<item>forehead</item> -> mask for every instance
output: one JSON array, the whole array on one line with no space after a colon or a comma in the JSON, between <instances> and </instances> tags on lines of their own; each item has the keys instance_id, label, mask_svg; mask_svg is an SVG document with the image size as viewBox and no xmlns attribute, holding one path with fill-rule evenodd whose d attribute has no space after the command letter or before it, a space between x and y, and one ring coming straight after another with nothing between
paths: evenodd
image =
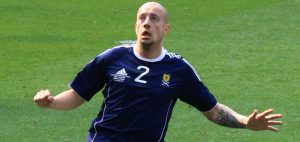
<instances>
[{"instance_id":1,"label":"forehead","mask_svg":"<svg viewBox=\"0 0 300 142\"><path fill-rule=\"evenodd\" d=\"M162 18L166 17L166 12L163 7L159 6L161 5L150 4L146 4L146 5L141 6L138 11L137 13L137 17L138 16L146 14L154 14L160 17L164 17Z\"/></svg>"}]
</instances>

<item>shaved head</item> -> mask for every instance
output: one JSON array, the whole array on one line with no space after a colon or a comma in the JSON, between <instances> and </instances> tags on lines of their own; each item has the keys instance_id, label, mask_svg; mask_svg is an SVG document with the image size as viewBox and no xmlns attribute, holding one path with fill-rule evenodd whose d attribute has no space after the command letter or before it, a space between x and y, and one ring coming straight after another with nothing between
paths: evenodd
<instances>
[{"instance_id":1,"label":"shaved head","mask_svg":"<svg viewBox=\"0 0 300 142\"><path fill-rule=\"evenodd\" d=\"M168 20L168 14L166 9L160 4L156 2L149 2L145 3L138 9L136 22L135 29L137 37L137 52L139 52L143 57L150 58L154 58L160 55L162 51L163 41L164 38L170 30L170 28Z\"/></svg>"},{"instance_id":2,"label":"shaved head","mask_svg":"<svg viewBox=\"0 0 300 142\"><path fill-rule=\"evenodd\" d=\"M167 23L168 23L168 13L166 9L160 4L156 2L146 2L148 3L144 3L139 9L137 13L137 15L139 15L141 11L145 9L151 9L149 10L154 9L155 9L161 12L163 20Z\"/></svg>"}]
</instances>

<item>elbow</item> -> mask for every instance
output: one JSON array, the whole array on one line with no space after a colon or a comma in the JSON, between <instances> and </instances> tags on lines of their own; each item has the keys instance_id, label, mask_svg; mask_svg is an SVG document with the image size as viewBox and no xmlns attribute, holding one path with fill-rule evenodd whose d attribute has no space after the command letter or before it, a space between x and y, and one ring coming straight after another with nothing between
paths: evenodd
<instances>
[{"instance_id":1,"label":"elbow","mask_svg":"<svg viewBox=\"0 0 300 142\"><path fill-rule=\"evenodd\" d=\"M213 122L215 122L217 117L217 115L220 109L220 104L217 103L212 109L206 112L203 112L203 113L207 119Z\"/></svg>"}]
</instances>

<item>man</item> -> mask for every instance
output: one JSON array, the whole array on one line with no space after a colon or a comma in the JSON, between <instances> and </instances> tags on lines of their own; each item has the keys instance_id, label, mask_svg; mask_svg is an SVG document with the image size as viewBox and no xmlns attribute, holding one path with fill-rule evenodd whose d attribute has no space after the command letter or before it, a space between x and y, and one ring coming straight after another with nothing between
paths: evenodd
<instances>
[{"instance_id":1,"label":"man","mask_svg":"<svg viewBox=\"0 0 300 142\"><path fill-rule=\"evenodd\" d=\"M100 54L83 69L70 84L71 89L54 96L52 96L49 90L42 90L35 95L34 100L39 107L54 109L73 109L88 101L99 91L104 87L103 93L104 97L102 107L98 115L93 121L89 131L87 141L102 142L120 141L141 142L141 141L158 142L164 141L164 139L173 108L178 98L182 101L191 105L203 113L207 118L213 122L223 126L235 128L247 128L251 130L265 130L278 131L273 125L281 125L282 121L273 121L273 119L282 118L282 114L271 114L273 109L270 109L258 114L257 109L248 117L241 115L224 105L217 102L215 98L202 82L190 64L180 56L169 52L163 47L163 39L170 30L167 11L163 6L155 2L149 2L142 5L137 12L137 18L135 28L137 39L136 44L119 46L108 50Z\"/></svg>"}]
</instances>

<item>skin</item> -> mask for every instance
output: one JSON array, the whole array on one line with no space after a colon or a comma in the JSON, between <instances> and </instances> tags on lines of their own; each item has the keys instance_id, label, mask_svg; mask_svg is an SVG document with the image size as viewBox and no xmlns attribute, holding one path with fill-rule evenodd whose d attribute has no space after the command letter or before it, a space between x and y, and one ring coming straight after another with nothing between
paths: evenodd
<instances>
[{"instance_id":1,"label":"skin","mask_svg":"<svg viewBox=\"0 0 300 142\"><path fill-rule=\"evenodd\" d=\"M168 34L170 30L170 26L168 20L168 14L165 8L159 4L155 2L149 2L142 5L139 9L137 13L137 18L135 26L135 30L137 37L136 50L138 54L145 58L151 59L156 58L160 56L162 51L164 37ZM227 127L236 128L245 128L256 131L265 130L277 131L279 130L273 126L276 125L281 125L283 121L274 121L274 119L281 118L283 114L270 114L274 111L271 109L266 110L260 113L256 110L251 114L247 117L236 112L230 108L222 104L218 103L212 110L203 113L209 120L219 125ZM77 108L85 102L72 88L55 96L53 96L49 90L41 90L34 96L34 100L39 107L44 108L63 110L67 110Z\"/></svg>"},{"instance_id":2,"label":"skin","mask_svg":"<svg viewBox=\"0 0 300 142\"><path fill-rule=\"evenodd\" d=\"M268 109L258 114L258 110L254 110L252 114L247 117L240 114L239 114L230 108L222 104L218 103L212 110L203 113L208 119L217 124L225 127L236 128L246 128L255 131L266 130L270 130L275 132L279 129L273 126L276 125L283 125L282 121L274 121L273 119L281 118L284 115L280 114L271 114L273 111L273 109Z\"/></svg>"},{"instance_id":3,"label":"skin","mask_svg":"<svg viewBox=\"0 0 300 142\"><path fill-rule=\"evenodd\" d=\"M55 96L54 97L50 91L51 90L42 90L37 93L34 97L34 100L39 107L44 108L60 110L70 110L78 107L84 103L85 101L72 89L70 89Z\"/></svg>"},{"instance_id":4,"label":"skin","mask_svg":"<svg viewBox=\"0 0 300 142\"><path fill-rule=\"evenodd\" d=\"M161 53L163 44L163 40L164 38L170 30L170 26L168 22L168 15L166 9L159 4L154 2L150 2L146 3L140 7L137 13L137 17L135 27L136 34L137 38L136 49L135 49L142 57L150 59L158 57Z\"/></svg>"}]
</instances>

